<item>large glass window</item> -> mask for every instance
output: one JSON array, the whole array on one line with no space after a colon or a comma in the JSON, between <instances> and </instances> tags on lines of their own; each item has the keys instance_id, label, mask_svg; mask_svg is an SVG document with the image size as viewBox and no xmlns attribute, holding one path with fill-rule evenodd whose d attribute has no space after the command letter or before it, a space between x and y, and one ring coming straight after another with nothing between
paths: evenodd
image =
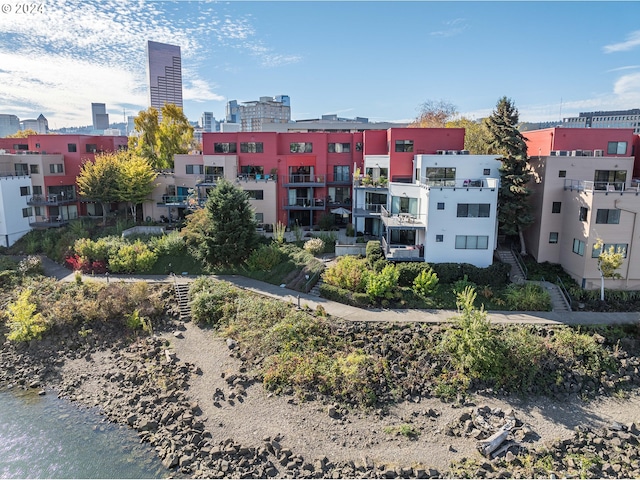
<instances>
[{"instance_id":1,"label":"large glass window","mask_svg":"<svg viewBox=\"0 0 640 480\"><path fill-rule=\"evenodd\" d=\"M614 155L625 155L627 150L627 142L608 142L607 149L607 154Z\"/></svg>"},{"instance_id":2,"label":"large glass window","mask_svg":"<svg viewBox=\"0 0 640 480\"><path fill-rule=\"evenodd\" d=\"M626 258L627 254L628 244L610 244L604 243L602 248L598 248L594 245L592 252L592 258L596 258L600 255L603 250L607 252L613 247L614 252L618 253L619 252L623 254L623 258Z\"/></svg>"},{"instance_id":3,"label":"large glass window","mask_svg":"<svg viewBox=\"0 0 640 480\"><path fill-rule=\"evenodd\" d=\"M331 153L350 153L350 143L328 143L328 152Z\"/></svg>"},{"instance_id":4,"label":"large glass window","mask_svg":"<svg viewBox=\"0 0 640 480\"><path fill-rule=\"evenodd\" d=\"M561 213L561 202L553 202L552 205L552 213L557 214Z\"/></svg>"},{"instance_id":5,"label":"large glass window","mask_svg":"<svg viewBox=\"0 0 640 480\"><path fill-rule=\"evenodd\" d=\"M456 235L455 240L455 249L488 249L488 236L462 235Z\"/></svg>"},{"instance_id":6,"label":"large glass window","mask_svg":"<svg viewBox=\"0 0 640 480\"><path fill-rule=\"evenodd\" d=\"M14 164L15 172L16 176L20 176L25 175L23 176L29 175L29 168L27 164L16 163L18 164Z\"/></svg>"},{"instance_id":7,"label":"large glass window","mask_svg":"<svg viewBox=\"0 0 640 480\"><path fill-rule=\"evenodd\" d=\"M256 200L263 200L264 198L263 190L245 190L249 199Z\"/></svg>"},{"instance_id":8,"label":"large glass window","mask_svg":"<svg viewBox=\"0 0 640 480\"><path fill-rule=\"evenodd\" d=\"M418 199L416 198L393 196L391 200L391 213L394 214L405 213L415 215L417 215L418 211Z\"/></svg>"},{"instance_id":9,"label":"large glass window","mask_svg":"<svg viewBox=\"0 0 640 480\"><path fill-rule=\"evenodd\" d=\"M313 149L312 142L299 142L295 143L290 143L290 153L312 153Z\"/></svg>"},{"instance_id":10,"label":"large glass window","mask_svg":"<svg viewBox=\"0 0 640 480\"><path fill-rule=\"evenodd\" d=\"M263 142L241 142L240 145L240 152L243 153L263 153Z\"/></svg>"},{"instance_id":11,"label":"large glass window","mask_svg":"<svg viewBox=\"0 0 640 480\"><path fill-rule=\"evenodd\" d=\"M204 166L202 165L192 165L188 164L184 167L186 167L186 174L203 174L204 172Z\"/></svg>"},{"instance_id":12,"label":"large glass window","mask_svg":"<svg viewBox=\"0 0 640 480\"><path fill-rule=\"evenodd\" d=\"M488 218L490 215L490 204L457 204L457 217L480 218Z\"/></svg>"},{"instance_id":13,"label":"large glass window","mask_svg":"<svg viewBox=\"0 0 640 480\"><path fill-rule=\"evenodd\" d=\"M574 238L572 251L577 254L581 256L584 256L585 243L582 241Z\"/></svg>"},{"instance_id":14,"label":"large glass window","mask_svg":"<svg viewBox=\"0 0 640 480\"><path fill-rule=\"evenodd\" d=\"M233 142L221 142L219 143L214 143L214 152L217 153L237 153L237 143Z\"/></svg>"},{"instance_id":15,"label":"large glass window","mask_svg":"<svg viewBox=\"0 0 640 480\"><path fill-rule=\"evenodd\" d=\"M618 190L622 190L626 180L626 170L596 170L594 176L594 188L597 190L608 190L613 189Z\"/></svg>"},{"instance_id":16,"label":"large glass window","mask_svg":"<svg viewBox=\"0 0 640 480\"><path fill-rule=\"evenodd\" d=\"M350 180L350 175L349 166L334 166L333 169L334 181L339 182L349 182Z\"/></svg>"},{"instance_id":17,"label":"large glass window","mask_svg":"<svg viewBox=\"0 0 640 480\"><path fill-rule=\"evenodd\" d=\"M351 203L350 187L329 187L328 191L329 197L328 202L331 203L343 204L347 204Z\"/></svg>"},{"instance_id":18,"label":"large glass window","mask_svg":"<svg viewBox=\"0 0 640 480\"><path fill-rule=\"evenodd\" d=\"M597 209L596 216L596 224L620 224L620 209Z\"/></svg>"},{"instance_id":19,"label":"large glass window","mask_svg":"<svg viewBox=\"0 0 640 480\"><path fill-rule=\"evenodd\" d=\"M68 146L68 152L76 152L77 150L77 145L72 143L69 143Z\"/></svg>"},{"instance_id":20,"label":"large glass window","mask_svg":"<svg viewBox=\"0 0 640 480\"><path fill-rule=\"evenodd\" d=\"M427 167L425 171L426 179L427 184L434 184L455 185L456 171L456 167Z\"/></svg>"},{"instance_id":21,"label":"large glass window","mask_svg":"<svg viewBox=\"0 0 640 480\"><path fill-rule=\"evenodd\" d=\"M396 140L395 143L395 152L413 152L413 147L414 143L413 140Z\"/></svg>"}]
</instances>

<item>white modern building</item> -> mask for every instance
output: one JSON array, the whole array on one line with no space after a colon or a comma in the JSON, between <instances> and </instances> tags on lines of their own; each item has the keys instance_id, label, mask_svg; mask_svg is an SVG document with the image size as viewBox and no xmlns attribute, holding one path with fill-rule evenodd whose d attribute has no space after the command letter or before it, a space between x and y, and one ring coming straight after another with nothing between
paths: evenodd
<instances>
[{"instance_id":1,"label":"white modern building","mask_svg":"<svg viewBox=\"0 0 640 480\"><path fill-rule=\"evenodd\" d=\"M30 223L30 218L33 214L33 207L28 206L27 202L32 194L32 185L31 180L28 174L22 175L18 175L13 171L9 170L10 167L8 163L0 163L0 246L9 247L31 230Z\"/></svg>"}]
</instances>

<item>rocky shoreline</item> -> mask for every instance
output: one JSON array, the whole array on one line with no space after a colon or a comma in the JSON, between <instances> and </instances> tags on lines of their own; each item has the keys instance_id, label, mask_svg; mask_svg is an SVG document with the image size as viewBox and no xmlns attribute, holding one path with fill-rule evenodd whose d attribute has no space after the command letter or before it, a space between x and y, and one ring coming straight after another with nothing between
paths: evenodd
<instances>
[{"instance_id":1,"label":"rocky shoreline","mask_svg":"<svg viewBox=\"0 0 640 480\"><path fill-rule=\"evenodd\" d=\"M515 426L506 449L495 459L459 458L447 470L414 463L407 465L375 462L366 455L367 448L363 445L363 455L357 459L333 461L326 457L306 458L289 448L279 434L263 436L257 444L243 444L234 440L232 431L227 438L215 438L207 428L206 408L192 398L189 388L192 382L203 373L200 366L180 360L170 346L170 338L180 339L184 327L169 320L163 325L164 335L134 339L126 338L109 326L94 327L92 332L54 332L45 339L24 344L3 343L0 353L0 388L32 388L44 393L49 391L87 407L97 407L110 421L134 428L142 441L153 445L169 476L204 478L441 478L449 477L496 478L531 478L537 476L612 478L640 478L640 432L636 423L612 423L605 428L590 429L582 427L576 430L572 438L540 443L534 430L518 418L519 412L493 409L487 406L460 405L456 418L447 424L442 435L474 442L485 439L509 418ZM227 340L227 355L239 359L238 371L223 375L225 388L211 388L211 402L215 408L224 403L243 402L255 379L250 375L234 340ZM633 356L622 363L627 368L616 377L637 385L639 361ZM327 417L341 417L341 406L329 405L326 412ZM426 423L440 415L430 408L421 415ZM568 380L565 391L575 391L575 384Z\"/></svg>"}]
</instances>

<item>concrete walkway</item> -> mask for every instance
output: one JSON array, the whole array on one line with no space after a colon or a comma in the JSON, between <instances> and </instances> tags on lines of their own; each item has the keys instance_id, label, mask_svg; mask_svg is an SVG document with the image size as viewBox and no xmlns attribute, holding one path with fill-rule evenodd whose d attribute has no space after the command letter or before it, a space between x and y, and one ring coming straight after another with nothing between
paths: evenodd
<instances>
[{"instance_id":1,"label":"concrete walkway","mask_svg":"<svg viewBox=\"0 0 640 480\"><path fill-rule=\"evenodd\" d=\"M457 312L450 310L388 309L365 309L354 307L256 280L238 275L213 275L214 278L227 281L239 287L261 295L285 301L315 310L320 304L330 316L352 321L395 322L417 322L436 323L447 322L456 316ZM556 325L598 325L627 324L640 322L640 312L603 313L599 312L518 312L490 311L488 317L494 323ZM85 281L113 281L136 282L141 281L171 283L188 283L198 276L148 275L82 275ZM41 257L45 274L63 281L75 281L75 274L63 266L56 263L46 257Z\"/></svg>"}]
</instances>

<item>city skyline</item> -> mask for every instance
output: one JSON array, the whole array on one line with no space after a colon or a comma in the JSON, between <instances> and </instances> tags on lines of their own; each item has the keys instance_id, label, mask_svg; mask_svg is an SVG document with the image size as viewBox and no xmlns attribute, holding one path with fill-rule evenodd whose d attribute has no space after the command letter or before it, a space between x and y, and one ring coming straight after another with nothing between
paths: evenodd
<instances>
[{"instance_id":1,"label":"city skyline","mask_svg":"<svg viewBox=\"0 0 640 480\"><path fill-rule=\"evenodd\" d=\"M44 113L52 129L92 124L91 103L105 103L113 123L148 107L145 46L149 40L181 47L184 112L194 122L206 111L222 120L227 100L251 101L263 96L290 95L292 119L317 118L324 114L337 114L342 117L366 117L373 121L406 122L418 116L420 104L428 100L443 100L454 104L460 113L473 119L489 115L500 97L506 95L514 101L524 122L554 121L588 111L640 108L640 30L637 26L640 8L636 2L399 2L373 1L337 2L261 2L233 1L222 4L204 1L105 2L76 0L42 4L41 11L26 15L10 10L0 15L0 113L32 118Z\"/></svg>"}]
</instances>

